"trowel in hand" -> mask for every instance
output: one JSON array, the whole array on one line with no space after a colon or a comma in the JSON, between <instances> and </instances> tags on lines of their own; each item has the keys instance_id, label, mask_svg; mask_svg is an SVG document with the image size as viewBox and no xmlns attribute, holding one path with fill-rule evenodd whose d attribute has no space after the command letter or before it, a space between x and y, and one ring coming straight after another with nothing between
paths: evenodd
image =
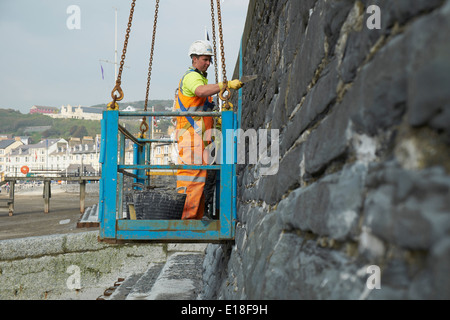
<instances>
[{"instance_id":1,"label":"trowel in hand","mask_svg":"<svg viewBox=\"0 0 450 320\"><path fill-rule=\"evenodd\" d=\"M240 82L245 83L243 84L256 80L258 77L258 75L245 75L247 76L243 76L240 80Z\"/></svg>"}]
</instances>

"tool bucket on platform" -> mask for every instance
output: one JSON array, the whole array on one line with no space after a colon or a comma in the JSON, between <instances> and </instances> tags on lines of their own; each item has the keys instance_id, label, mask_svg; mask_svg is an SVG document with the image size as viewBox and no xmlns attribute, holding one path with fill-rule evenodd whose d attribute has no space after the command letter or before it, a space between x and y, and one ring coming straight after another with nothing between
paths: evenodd
<instances>
[{"instance_id":1,"label":"tool bucket on platform","mask_svg":"<svg viewBox=\"0 0 450 320\"><path fill-rule=\"evenodd\" d=\"M176 191L164 189L163 190L153 189L133 190L132 196L136 218L138 220L181 220L186 198L186 187L176 188ZM184 193L178 193L178 189L184 189Z\"/></svg>"}]
</instances>

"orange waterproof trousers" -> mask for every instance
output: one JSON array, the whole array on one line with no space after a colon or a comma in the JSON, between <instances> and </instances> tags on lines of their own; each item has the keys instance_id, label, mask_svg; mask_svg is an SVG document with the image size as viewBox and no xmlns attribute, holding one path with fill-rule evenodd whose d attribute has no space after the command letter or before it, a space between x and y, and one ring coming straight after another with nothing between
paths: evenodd
<instances>
[{"instance_id":1,"label":"orange waterproof trousers","mask_svg":"<svg viewBox=\"0 0 450 320\"><path fill-rule=\"evenodd\" d=\"M182 219L194 219L201 220L204 214L205 202L204 191L207 175L207 170L177 170L177 188L185 186L187 195L182 217ZM191 126L188 130L180 130L180 135L178 138L178 144L179 158L183 165L206 165L207 163L203 157L204 148L204 142ZM205 120L208 124L207 126L205 122L205 126L210 128L212 126L212 122ZM202 128L202 119L195 122Z\"/></svg>"}]
</instances>

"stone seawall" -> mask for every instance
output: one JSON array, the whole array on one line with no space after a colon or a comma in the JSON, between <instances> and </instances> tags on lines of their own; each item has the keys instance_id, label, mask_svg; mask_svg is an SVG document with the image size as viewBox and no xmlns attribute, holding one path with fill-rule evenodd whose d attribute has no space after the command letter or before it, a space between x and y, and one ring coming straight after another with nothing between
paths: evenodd
<instances>
[{"instance_id":1,"label":"stone seawall","mask_svg":"<svg viewBox=\"0 0 450 320\"><path fill-rule=\"evenodd\" d=\"M450 41L450 1L438 0L380 0L366 1L344 0L333 1L319 0L251 0L243 40L243 74L258 74L258 79L243 88L242 129L279 129L279 166L276 175L261 175L262 164L238 166L238 220L235 244L231 245L209 245L205 259L203 299L450 299L450 153ZM373 4L379 11L366 10Z\"/></svg>"},{"instance_id":2,"label":"stone seawall","mask_svg":"<svg viewBox=\"0 0 450 320\"><path fill-rule=\"evenodd\" d=\"M98 231L73 234L64 234L7 240L0 241L0 300L94 300L100 298L104 300L147 299L152 300L169 299L196 299L201 286L201 266L206 244L184 244L168 243L162 244L136 243L109 245L98 241ZM124 282L111 296L104 296L105 292L116 286L116 282Z\"/></svg>"},{"instance_id":3,"label":"stone seawall","mask_svg":"<svg viewBox=\"0 0 450 320\"><path fill-rule=\"evenodd\" d=\"M84 233L44 236L0 241L0 300L38 300L47 299L52 300L71 299L94 300L117 281L119 277L125 277L146 271L152 264L161 263L166 261L169 249L167 244L149 244L109 245L98 242L98 230Z\"/></svg>"}]
</instances>

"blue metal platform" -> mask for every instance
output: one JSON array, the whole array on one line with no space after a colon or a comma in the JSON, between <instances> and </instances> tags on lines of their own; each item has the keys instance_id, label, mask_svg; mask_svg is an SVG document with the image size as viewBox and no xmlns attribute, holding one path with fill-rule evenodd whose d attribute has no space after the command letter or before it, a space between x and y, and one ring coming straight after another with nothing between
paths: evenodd
<instances>
[{"instance_id":1,"label":"blue metal platform","mask_svg":"<svg viewBox=\"0 0 450 320\"><path fill-rule=\"evenodd\" d=\"M237 115L233 111L215 112L134 112L104 111L102 123L100 162L102 166L102 174L100 182L99 209L100 231L99 240L108 242L125 241L185 242L220 242L234 240L236 219L236 167L236 139L235 135L224 134L229 130L235 132L239 125ZM179 169L198 170L219 170L220 187L216 189L216 195L218 199L219 220L134 220L124 219L121 213L123 206L123 192L124 174L132 170L136 182L144 183L147 176L147 170L166 170L168 169L175 170ZM119 118L144 116L149 117L163 117L188 116L213 116L222 118L222 138L221 143L222 161L217 165L150 165L150 144L156 142L171 142L167 140L137 139L126 132L119 125ZM134 144L134 160L132 165L125 165L125 142L127 138Z\"/></svg>"}]
</instances>

